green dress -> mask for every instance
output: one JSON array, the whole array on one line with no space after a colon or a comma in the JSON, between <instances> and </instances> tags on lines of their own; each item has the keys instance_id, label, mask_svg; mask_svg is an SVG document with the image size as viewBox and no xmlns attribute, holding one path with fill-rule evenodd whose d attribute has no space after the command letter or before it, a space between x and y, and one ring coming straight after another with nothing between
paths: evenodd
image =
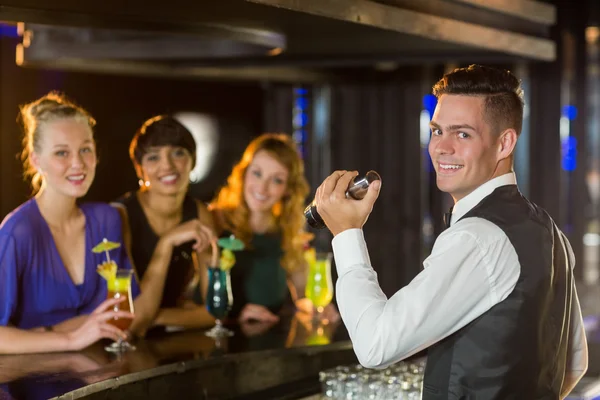
<instances>
[{"instance_id":1,"label":"green dress","mask_svg":"<svg viewBox=\"0 0 600 400\"><path fill-rule=\"evenodd\" d=\"M236 263L231 270L231 281L233 297L233 305L230 317L237 317L246 304L251 303L264 306L274 313L278 313L287 302L291 302L291 298L287 284L287 273L281 265L281 260L283 253L280 234L254 234L249 247L245 250L236 252Z\"/></svg>"}]
</instances>

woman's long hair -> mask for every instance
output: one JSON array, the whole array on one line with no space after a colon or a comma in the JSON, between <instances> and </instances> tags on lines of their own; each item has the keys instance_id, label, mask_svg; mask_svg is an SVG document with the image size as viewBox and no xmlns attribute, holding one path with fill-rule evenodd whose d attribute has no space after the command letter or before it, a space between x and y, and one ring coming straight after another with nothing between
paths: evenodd
<instances>
[{"instance_id":1,"label":"woman's long hair","mask_svg":"<svg viewBox=\"0 0 600 400\"><path fill-rule=\"evenodd\" d=\"M265 151L288 169L287 189L283 198L273 206L272 215L282 236L282 245L284 253L281 263L288 273L292 272L303 265L303 240L307 236L303 230L305 220L303 214L306 196L309 192L309 187L304 175L304 165L290 136L285 134L263 134L252 141L246 149L241 159L234 167L224 186L210 205L210 209L215 211L217 222L223 228L232 232L249 246L253 233L250 226L250 212L244 198L244 180L247 169L256 154L260 151Z\"/></svg>"}]
</instances>

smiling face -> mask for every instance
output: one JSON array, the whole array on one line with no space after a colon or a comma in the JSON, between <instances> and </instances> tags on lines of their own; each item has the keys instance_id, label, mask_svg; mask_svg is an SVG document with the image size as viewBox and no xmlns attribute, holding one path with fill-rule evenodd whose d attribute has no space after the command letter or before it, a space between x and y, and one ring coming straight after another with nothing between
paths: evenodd
<instances>
[{"instance_id":1,"label":"smiling face","mask_svg":"<svg viewBox=\"0 0 600 400\"><path fill-rule=\"evenodd\" d=\"M244 178L244 198L247 205L251 212L266 212L271 210L275 204L279 202L285 194L287 189L288 183L289 172L287 168L265 150L261 150L257 152L246 170Z\"/></svg>"},{"instance_id":2,"label":"smiling face","mask_svg":"<svg viewBox=\"0 0 600 400\"><path fill-rule=\"evenodd\" d=\"M171 195L187 191L189 184L189 175L192 168L193 161L190 152L182 147L166 145L168 146L150 147L142 157L138 173L147 184L147 188L156 192L167 195Z\"/></svg>"},{"instance_id":3,"label":"smiling face","mask_svg":"<svg viewBox=\"0 0 600 400\"><path fill-rule=\"evenodd\" d=\"M440 97L431 122L432 137L429 144L429 153L437 175L437 185L439 189L450 194L457 201L466 196L482 184L498 176L510 172L512 164L511 155L515 145L517 136L514 129L508 129L498 134L492 131L492 127L484 118L485 96L453 95L445 94Z\"/></svg>"},{"instance_id":4,"label":"smiling face","mask_svg":"<svg viewBox=\"0 0 600 400\"><path fill-rule=\"evenodd\" d=\"M41 133L39 149L32 152L31 159L34 166L43 178L43 188L61 195L78 198L85 195L94 179L97 161L93 134L89 124L81 120L72 118L68 119L61 119L45 124Z\"/></svg>"}]
</instances>

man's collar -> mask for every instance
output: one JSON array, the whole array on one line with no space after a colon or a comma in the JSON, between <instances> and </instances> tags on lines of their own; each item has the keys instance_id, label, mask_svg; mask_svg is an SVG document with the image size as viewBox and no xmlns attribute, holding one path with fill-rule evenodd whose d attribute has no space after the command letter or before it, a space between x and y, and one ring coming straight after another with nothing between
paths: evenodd
<instances>
[{"instance_id":1,"label":"man's collar","mask_svg":"<svg viewBox=\"0 0 600 400\"><path fill-rule=\"evenodd\" d=\"M514 172L510 172L490 180L480 186L472 192L457 202L454 206L452 212L452 225L489 195L498 187L509 185L516 185L516 177Z\"/></svg>"}]
</instances>

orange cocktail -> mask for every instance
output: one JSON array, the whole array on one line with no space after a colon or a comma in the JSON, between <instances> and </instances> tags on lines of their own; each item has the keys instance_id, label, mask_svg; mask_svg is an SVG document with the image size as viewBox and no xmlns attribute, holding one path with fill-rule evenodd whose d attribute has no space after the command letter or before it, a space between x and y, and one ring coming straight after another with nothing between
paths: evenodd
<instances>
[{"instance_id":1,"label":"orange cocktail","mask_svg":"<svg viewBox=\"0 0 600 400\"><path fill-rule=\"evenodd\" d=\"M115 276L107 280L108 292L108 298L124 298L125 300L115 305L113 309L115 312L120 311L127 311L134 315L134 310L131 290L132 270L128 269L120 269L116 271ZM118 341L105 348L108 351L117 352L127 350L133 350L136 348L123 339ZM132 322L131 318L122 318L115 316L114 318L107 320L107 323L111 324L124 331L129 328Z\"/></svg>"}]
</instances>

